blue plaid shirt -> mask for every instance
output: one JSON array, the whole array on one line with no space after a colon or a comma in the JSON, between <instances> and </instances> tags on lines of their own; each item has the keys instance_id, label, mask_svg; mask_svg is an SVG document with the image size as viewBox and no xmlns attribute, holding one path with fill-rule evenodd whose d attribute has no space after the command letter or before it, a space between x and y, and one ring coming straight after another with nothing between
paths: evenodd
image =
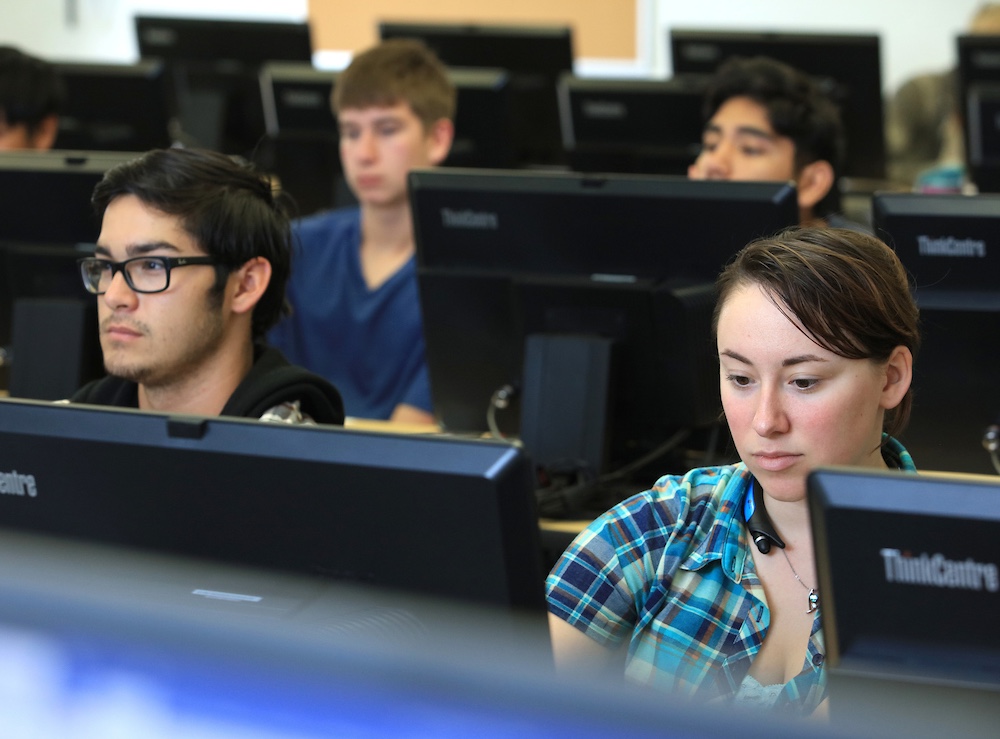
<instances>
[{"instance_id":1,"label":"blue plaid shirt","mask_svg":"<svg viewBox=\"0 0 1000 739\"><path fill-rule=\"evenodd\" d=\"M626 679L703 700L730 699L737 691L766 636L771 616L749 551L750 542L741 512L751 476L744 464L696 469L684 475L662 477L652 490L633 496L602 516L581 533L558 562L547 580L548 610L612 649L629 640ZM825 697L824 645L819 610L814 619L802 672L785 685L775 707L809 715ZM897 467L915 471L910 455L891 437L884 448Z\"/></svg>"}]
</instances>

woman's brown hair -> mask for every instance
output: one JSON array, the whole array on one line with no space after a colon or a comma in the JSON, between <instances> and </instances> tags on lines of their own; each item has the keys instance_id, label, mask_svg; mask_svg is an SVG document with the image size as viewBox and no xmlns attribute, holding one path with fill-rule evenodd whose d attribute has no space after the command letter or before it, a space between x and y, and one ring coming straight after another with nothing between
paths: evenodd
<instances>
[{"instance_id":1,"label":"woman's brown hair","mask_svg":"<svg viewBox=\"0 0 1000 739\"><path fill-rule=\"evenodd\" d=\"M833 228L795 227L773 237L758 239L745 246L724 269L716 283L718 295L713 324L717 328L720 310L734 289L748 285L759 285L771 298L777 307L811 339L824 348L846 358L886 362L897 346L906 346L915 358L920 344L918 309L912 295L907 273L893 250L877 238L858 231ZM886 411L885 432L895 436L906 426L912 407L912 388L896 408Z\"/></svg>"}]
</instances>

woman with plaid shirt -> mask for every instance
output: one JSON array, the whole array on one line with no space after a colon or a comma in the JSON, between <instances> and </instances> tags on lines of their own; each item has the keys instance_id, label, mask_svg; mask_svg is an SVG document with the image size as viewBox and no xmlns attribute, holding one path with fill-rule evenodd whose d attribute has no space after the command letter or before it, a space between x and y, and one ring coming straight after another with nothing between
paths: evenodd
<instances>
[{"instance_id":1,"label":"woman with plaid shirt","mask_svg":"<svg viewBox=\"0 0 1000 739\"><path fill-rule=\"evenodd\" d=\"M553 646L558 666L578 665L583 658L623 666L626 679L703 700L768 706L799 714L813 714L825 698L824 648L805 484L808 472L820 466L841 465L914 470L913 461L892 435L903 429L910 411L913 358L919 346L918 313L905 272L894 252L879 240L856 231L825 228L797 228L747 245L720 274L715 320L723 408L741 463L662 477L651 490L625 500L591 524L564 553L546 581Z\"/></svg>"}]
</instances>

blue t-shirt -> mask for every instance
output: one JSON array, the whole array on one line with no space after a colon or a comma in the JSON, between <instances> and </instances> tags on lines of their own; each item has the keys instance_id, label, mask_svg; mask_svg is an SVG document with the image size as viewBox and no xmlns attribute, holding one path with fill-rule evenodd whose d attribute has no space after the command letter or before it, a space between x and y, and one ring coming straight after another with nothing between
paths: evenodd
<instances>
[{"instance_id":1,"label":"blue t-shirt","mask_svg":"<svg viewBox=\"0 0 1000 739\"><path fill-rule=\"evenodd\" d=\"M325 377L337 387L343 398L346 415L386 420L401 402L431 412L431 402L415 267L413 258L374 291L365 282L360 263L361 230L359 209L353 208L315 214L293 224L293 262L286 296L295 312L272 329L267 339L292 362Z\"/></svg>"}]
</instances>

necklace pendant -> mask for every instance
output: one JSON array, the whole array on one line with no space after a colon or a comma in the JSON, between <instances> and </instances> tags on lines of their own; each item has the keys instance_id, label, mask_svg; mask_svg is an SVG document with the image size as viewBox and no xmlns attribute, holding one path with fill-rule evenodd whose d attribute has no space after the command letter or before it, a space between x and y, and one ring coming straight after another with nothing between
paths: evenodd
<instances>
[{"instance_id":1,"label":"necklace pendant","mask_svg":"<svg viewBox=\"0 0 1000 739\"><path fill-rule=\"evenodd\" d=\"M817 592L814 588L810 588L808 593L808 597L809 607L806 613L811 614L818 610L818 605L819 597Z\"/></svg>"}]
</instances>

